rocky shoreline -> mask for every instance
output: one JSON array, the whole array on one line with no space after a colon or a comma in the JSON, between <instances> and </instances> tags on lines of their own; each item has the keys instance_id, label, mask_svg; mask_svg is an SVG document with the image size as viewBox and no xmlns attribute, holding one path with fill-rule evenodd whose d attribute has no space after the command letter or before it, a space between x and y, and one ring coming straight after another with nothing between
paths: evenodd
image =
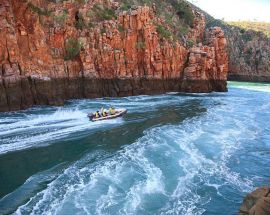
<instances>
[{"instance_id":1,"label":"rocky shoreline","mask_svg":"<svg viewBox=\"0 0 270 215\"><path fill-rule=\"evenodd\" d=\"M270 76L254 75L249 75L233 74L229 74L228 77L228 81L236 81L253 82L261 82L270 83Z\"/></svg>"},{"instance_id":2,"label":"rocky shoreline","mask_svg":"<svg viewBox=\"0 0 270 215\"><path fill-rule=\"evenodd\" d=\"M146 94L150 95L168 92L205 92L218 91L222 92L227 91L226 81L221 80L203 81L192 80L168 79L92 79L80 78L68 79L62 78L46 80L26 78L21 78L18 82L6 84L0 84L0 111L4 112L7 111L13 111L28 108L34 105L63 105L66 100L71 99L106 97L119 97Z\"/></svg>"},{"instance_id":3,"label":"rocky shoreline","mask_svg":"<svg viewBox=\"0 0 270 215\"><path fill-rule=\"evenodd\" d=\"M254 191L246 196L240 208L238 215L269 215L270 213L270 187L259 187Z\"/></svg>"}]
</instances>

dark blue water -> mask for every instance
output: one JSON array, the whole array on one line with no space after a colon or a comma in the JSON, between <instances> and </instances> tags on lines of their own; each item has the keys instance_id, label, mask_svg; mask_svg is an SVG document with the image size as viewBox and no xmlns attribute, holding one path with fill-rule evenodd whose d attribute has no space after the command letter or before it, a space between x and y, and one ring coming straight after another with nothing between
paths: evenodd
<instances>
[{"instance_id":1,"label":"dark blue water","mask_svg":"<svg viewBox=\"0 0 270 215\"><path fill-rule=\"evenodd\" d=\"M141 214L190 214L225 215L236 214L244 196L258 186L270 184L270 86L259 84L230 83L229 93L195 94L181 94L173 93L156 96L143 96L70 101L63 107L39 107L20 112L0 114L0 214ZM87 120L87 113L101 107L111 105L129 110L123 118L94 123Z\"/></svg>"}]
</instances>

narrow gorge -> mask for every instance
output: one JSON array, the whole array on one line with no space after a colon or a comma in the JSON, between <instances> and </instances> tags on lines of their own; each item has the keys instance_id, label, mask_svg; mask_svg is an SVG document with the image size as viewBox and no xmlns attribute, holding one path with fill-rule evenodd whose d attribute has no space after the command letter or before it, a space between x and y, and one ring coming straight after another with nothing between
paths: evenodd
<instances>
[{"instance_id":1,"label":"narrow gorge","mask_svg":"<svg viewBox=\"0 0 270 215\"><path fill-rule=\"evenodd\" d=\"M217 1L212 0L0 0L0 214L65 215L74 214L169 215L227 215L270 214L270 83L270 42L270 2L263 0L252 1L240 0ZM261 22L237 21L237 16L245 20L246 17L262 17Z\"/></svg>"}]
</instances>

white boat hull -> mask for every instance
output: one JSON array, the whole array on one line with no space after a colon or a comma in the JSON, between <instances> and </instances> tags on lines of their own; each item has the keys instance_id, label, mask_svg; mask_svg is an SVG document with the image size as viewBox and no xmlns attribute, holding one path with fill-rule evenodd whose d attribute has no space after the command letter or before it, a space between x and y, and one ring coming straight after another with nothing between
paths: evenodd
<instances>
[{"instance_id":1,"label":"white boat hull","mask_svg":"<svg viewBox=\"0 0 270 215\"><path fill-rule=\"evenodd\" d=\"M88 116L90 120L94 122L97 121L107 120L117 118L122 116L127 113L127 110L125 109L116 109L115 111L117 112L113 115L109 115L105 117L93 118L92 119L92 115L89 114Z\"/></svg>"}]
</instances>

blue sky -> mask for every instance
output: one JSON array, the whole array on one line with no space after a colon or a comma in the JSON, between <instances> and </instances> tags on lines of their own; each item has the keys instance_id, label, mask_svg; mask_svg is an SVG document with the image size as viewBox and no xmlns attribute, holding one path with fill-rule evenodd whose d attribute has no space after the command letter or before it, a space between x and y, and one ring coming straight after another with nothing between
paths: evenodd
<instances>
[{"instance_id":1,"label":"blue sky","mask_svg":"<svg viewBox=\"0 0 270 215\"><path fill-rule=\"evenodd\" d=\"M224 18L227 21L250 20L252 21L254 20L261 21L270 22L270 0L188 0L207 12L216 18L220 19Z\"/></svg>"}]
</instances>

